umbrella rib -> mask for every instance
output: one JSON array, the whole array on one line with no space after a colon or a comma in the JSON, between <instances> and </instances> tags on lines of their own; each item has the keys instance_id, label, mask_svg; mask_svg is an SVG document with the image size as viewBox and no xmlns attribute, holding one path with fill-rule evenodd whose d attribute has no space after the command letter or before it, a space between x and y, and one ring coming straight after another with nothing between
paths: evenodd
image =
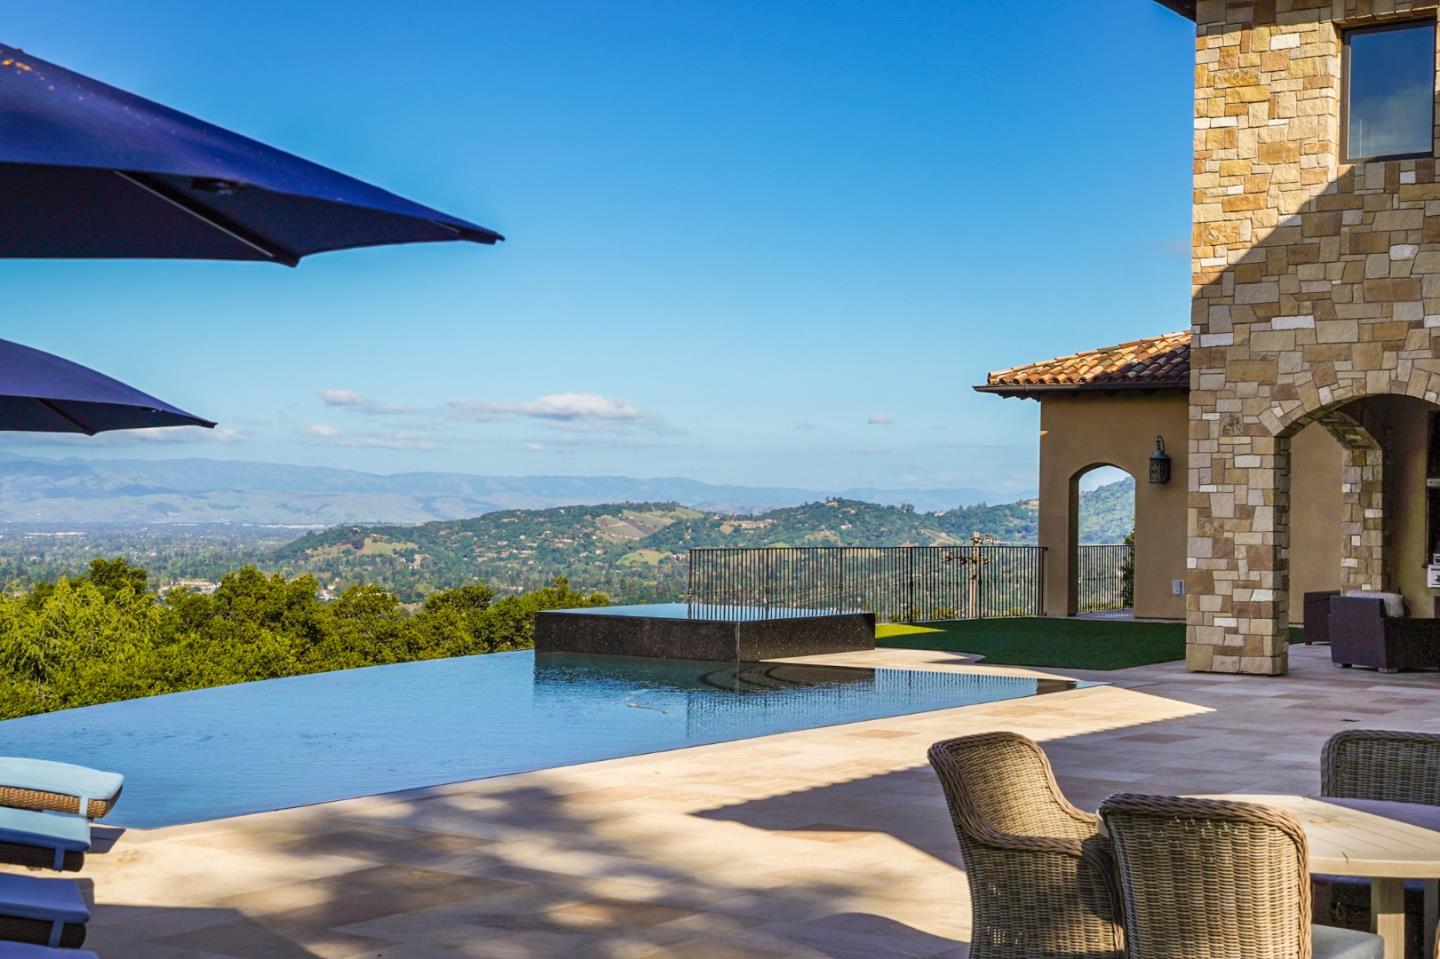
<instances>
[{"instance_id":1,"label":"umbrella rib","mask_svg":"<svg viewBox=\"0 0 1440 959\"><path fill-rule=\"evenodd\" d=\"M278 263L292 267L298 264L299 258L296 254L267 240L151 176L116 170L116 174L124 180L185 212Z\"/></svg>"},{"instance_id":2,"label":"umbrella rib","mask_svg":"<svg viewBox=\"0 0 1440 959\"><path fill-rule=\"evenodd\" d=\"M87 435L92 436L96 435L98 431L91 428L86 424L50 400L42 398L37 398L39 403L74 426L79 430Z\"/></svg>"}]
</instances>

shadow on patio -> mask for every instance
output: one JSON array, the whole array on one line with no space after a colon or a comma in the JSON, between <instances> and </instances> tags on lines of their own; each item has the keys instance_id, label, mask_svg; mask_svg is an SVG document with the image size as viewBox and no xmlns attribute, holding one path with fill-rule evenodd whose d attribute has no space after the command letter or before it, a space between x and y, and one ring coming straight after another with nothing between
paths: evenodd
<instances>
[{"instance_id":1,"label":"shadow on patio","mask_svg":"<svg viewBox=\"0 0 1440 959\"><path fill-rule=\"evenodd\" d=\"M275 814L291 821L266 828L260 821L242 821L219 840L194 826L195 836L177 840L203 864L213 846L334 866L335 873L218 898L205 906L100 905L88 945L109 959L193 959L213 955L299 959L346 956L429 957L679 956L776 957L781 956L944 955L961 943L851 905L857 898L852 876L828 881L789 855L774 870L757 875L726 847L762 840L727 829L723 841L688 835L677 816L617 822L606 814L605 790L574 793L531 784L478 795L458 793L400 803L360 801L376 808L318 817L313 809ZM108 900L126 900L126 884L117 876L97 879ZM166 893L154 881L147 899L163 903ZM136 845L132 858L143 860L153 844Z\"/></svg>"}]
</instances>

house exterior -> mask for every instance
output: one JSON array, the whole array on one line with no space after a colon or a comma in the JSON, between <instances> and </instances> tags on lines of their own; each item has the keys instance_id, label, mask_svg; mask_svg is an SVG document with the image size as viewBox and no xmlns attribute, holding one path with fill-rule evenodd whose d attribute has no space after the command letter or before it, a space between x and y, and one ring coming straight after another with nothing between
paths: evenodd
<instances>
[{"instance_id":1,"label":"house exterior","mask_svg":"<svg viewBox=\"0 0 1440 959\"><path fill-rule=\"evenodd\" d=\"M993 372L976 390L1005 397L1039 401L1039 544L1046 548L1044 613L1053 616L1076 615L1079 591L1076 575L1079 482L1086 473L1100 466L1118 466L1135 480L1135 572L1134 613L1137 618L1186 619L1188 436L1191 332L1185 330ZM1342 449L1327 431L1318 427L1300 431L1291 446L1296 465L1292 485L1292 564L1289 581L1292 608L1299 609L1304 591L1339 588ZM1158 436L1172 460L1170 481L1150 483L1147 468Z\"/></svg>"},{"instance_id":2,"label":"house exterior","mask_svg":"<svg viewBox=\"0 0 1440 959\"><path fill-rule=\"evenodd\" d=\"M1439 593L1425 587L1425 566L1440 549L1440 457L1435 454L1440 375L1440 190L1435 158L1437 4L1432 0L1159 0L1195 22L1194 170L1189 378L1183 450L1185 486L1184 612L1187 624L1187 664L1193 670L1277 674L1287 670L1287 627L1313 546L1333 551L1318 586L1403 591L1412 615L1432 616ZM1135 434L1141 432L1140 405L1128 392L1076 391L1065 401L1042 400L1042 431L1061 422L1065 403L1102 402L1112 423L1121 407L1136 410ZM1339 460L1333 486L1305 449L1323 432ZM1144 415L1158 419L1179 406L1157 388ZM1174 516L1173 495L1155 498ZM1165 436L1180 435L1172 412ZM1137 552L1147 533L1137 526Z\"/></svg>"}]
</instances>

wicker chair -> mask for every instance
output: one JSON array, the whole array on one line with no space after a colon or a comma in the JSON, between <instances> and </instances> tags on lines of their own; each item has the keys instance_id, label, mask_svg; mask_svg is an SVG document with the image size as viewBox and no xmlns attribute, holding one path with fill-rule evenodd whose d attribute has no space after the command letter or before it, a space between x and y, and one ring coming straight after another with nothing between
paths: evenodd
<instances>
[{"instance_id":1,"label":"wicker chair","mask_svg":"<svg viewBox=\"0 0 1440 959\"><path fill-rule=\"evenodd\" d=\"M1311 896L1306 835L1298 822L1286 813L1250 803L1122 794L1108 798L1099 811L1112 840L1122 897L1128 959L1206 959L1242 956L1251 959L1382 959L1383 941L1373 934L1311 925Z\"/></svg>"},{"instance_id":2,"label":"wicker chair","mask_svg":"<svg viewBox=\"0 0 1440 959\"><path fill-rule=\"evenodd\" d=\"M1355 729L1337 733L1326 742L1321 755L1321 790L1323 796L1440 805L1440 734Z\"/></svg>"},{"instance_id":3,"label":"wicker chair","mask_svg":"<svg viewBox=\"0 0 1440 959\"><path fill-rule=\"evenodd\" d=\"M1119 959L1123 951L1112 865L1095 816L1075 808L1062 796L1044 752L1034 742L1017 734L1000 732L964 737L936 743L928 755L943 787L966 868L972 906L971 959L1036 959L1040 957L1083 957Z\"/></svg>"},{"instance_id":4,"label":"wicker chair","mask_svg":"<svg viewBox=\"0 0 1440 959\"><path fill-rule=\"evenodd\" d=\"M1321 752L1321 792L1323 796L1440 805L1440 734L1356 729L1337 733L1327 741ZM1318 877L1316 888L1323 920L1353 926L1368 922L1369 906L1368 881L1350 878ZM1426 885L1431 898L1440 894L1433 879L1424 883L1406 882L1405 903L1408 929L1413 937L1408 950L1415 955L1424 954L1423 943L1434 931L1424 929Z\"/></svg>"}]
</instances>

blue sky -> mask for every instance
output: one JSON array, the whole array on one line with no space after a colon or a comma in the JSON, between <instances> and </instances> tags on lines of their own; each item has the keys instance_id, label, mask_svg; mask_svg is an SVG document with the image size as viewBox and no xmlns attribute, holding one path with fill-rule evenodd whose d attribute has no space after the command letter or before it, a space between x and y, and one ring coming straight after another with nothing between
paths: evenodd
<instances>
[{"instance_id":1,"label":"blue sky","mask_svg":"<svg viewBox=\"0 0 1440 959\"><path fill-rule=\"evenodd\" d=\"M224 425L221 432L7 441L7 449L51 455L204 456L399 471L669 475L755 485L1034 488L1038 404L972 393L989 369L1188 326L1189 175L1192 25L1149 0L1112 0L1077 18L1069 1L968 2L439 2L403 5L358 0L222 3L53 1L7 7L3 42L501 231L510 239L495 248L450 244L320 254L293 270L249 263L0 261L7 306L4 336L84 362Z\"/></svg>"}]
</instances>

